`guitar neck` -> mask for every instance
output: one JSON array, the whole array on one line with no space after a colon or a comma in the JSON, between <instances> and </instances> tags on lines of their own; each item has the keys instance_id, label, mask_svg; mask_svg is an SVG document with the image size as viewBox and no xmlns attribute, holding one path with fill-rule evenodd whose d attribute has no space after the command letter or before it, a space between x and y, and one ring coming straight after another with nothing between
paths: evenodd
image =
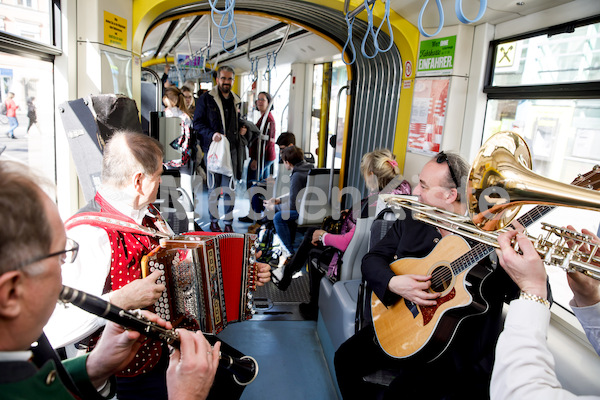
<instances>
[{"instance_id":1,"label":"guitar neck","mask_svg":"<svg viewBox=\"0 0 600 400\"><path fill-rule=\"evenodd\" d=\"M460 257L453 261L450 265L454 274L457 275L474 265L486 257L494 251L494 247L486 244L480 243L472 248L472 249ZM540 219L554 209L556 207L543 205L541 206L537 206L516 220L525 227L529 226Z\"/></svg>"},{"instance_id":2,"label":"guitar neck","mask_svg":"<svg viewBox=\"0 0 600 400\"><path fill-rule=\"evenodd\" d=\"M555 208L555 206L549 206L544 205L540 206L537 206L516 220L524 226L524 227L528 227L547 214Z\"/></svg>"}]
</instances>

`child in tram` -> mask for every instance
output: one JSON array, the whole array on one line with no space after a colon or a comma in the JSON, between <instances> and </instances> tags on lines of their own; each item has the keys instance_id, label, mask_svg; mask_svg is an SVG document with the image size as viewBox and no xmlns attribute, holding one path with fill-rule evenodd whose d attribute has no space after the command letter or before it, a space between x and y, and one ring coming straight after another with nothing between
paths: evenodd
<instances>
[{"instance_id":1,"label":"child in tram","mask_svg":"<svg viewBox=\"0 0 600 400\"><path fill-rule=\"evenodd\" d=\"M282 269L273 271L273 281L280 290L286 290L291 282L292 276L304 266L309 258L318 258L321 264L329 265L327 275L335 279L338 275L338 265L354 234L356 221L354 217L354 213L349 211L343 219L340 234L330 233L322 229L309 229L306 233L302 243L293 257L287 259ZM361 201L361 218L375 215L379 193L410 194L411 188L407 180L400 180L400 170L392 152L387 149L380 149L363 155L361 162L361 171L370 194ZM300 312L306 319L316 319L318 307L319 284L324 274L309 262L310 288L310 302L300 304ZM331 246L340 251L325 251L327 246Z\"/></svg>"}]
</instances>

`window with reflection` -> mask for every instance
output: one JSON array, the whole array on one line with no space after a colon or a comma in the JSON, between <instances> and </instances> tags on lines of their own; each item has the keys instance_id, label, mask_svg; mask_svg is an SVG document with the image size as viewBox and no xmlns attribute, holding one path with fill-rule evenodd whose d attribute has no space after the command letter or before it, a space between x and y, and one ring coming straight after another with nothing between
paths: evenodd
<instances>
[{"instance_id":1,"label":"window with reflection","mask_svg":"<svg viewBox=\"0 0 600 400\"><path fill-rule=\"evenodd\" d=\"M0 52L0 102L12 104L5 114L0 115L0 160L8 160L21 162L33 168L52 182L56 182L55 171L55 141L53 63Z\"/></svg>"},{"instance_id":2,"label":"window with reflection","mask_svg":"<svg viewBox=\"0 0 600 400\"><path fill-rule=\"evenodd\" d=\"M530 149L534 172L544 177L567 184L571 183L578 175L587 173L600 163L600 21L588 20L549 28L544 32L492 42L490 54L493 55L487 84L484 90L488 96L483 142L498 131L512 131L520 134L526 141ZM541 220L553 225L562 226L572 225L579 231L584 228L597 233L600 220L600 212L570 207L558 207ZM547 267L555 301L570 311L568 303L572 296L563 270L556 267ZM543 235L539 221L527 229L531 235ZM532 206L526 206L523 211L529 210Z\"/></svg>"},{"instance_id":3,"label":"window with reflection","mask_svg":"<svg viewBox=\"0 0 600 400\"><path fill-rule=\"evenodd\" d=\"M576 27L564 26L565 33L548 33L513 41L503 42L497 45L496 50L492 86L544 85L548 84L582 82L600 80L600 23L594 23L584 26Z\"/></svg>"},{"instance_id":4,"label":"window with reflection","mask_svg":"<svg viewBox=\"0 0 600 400\"><path fill-rule=\"evenodd\" d=\"M52 45L52 36L51 0L3 0L0 6L0 30L19 37L43 43L48 45Z\"/></svg>"}]
</instances>

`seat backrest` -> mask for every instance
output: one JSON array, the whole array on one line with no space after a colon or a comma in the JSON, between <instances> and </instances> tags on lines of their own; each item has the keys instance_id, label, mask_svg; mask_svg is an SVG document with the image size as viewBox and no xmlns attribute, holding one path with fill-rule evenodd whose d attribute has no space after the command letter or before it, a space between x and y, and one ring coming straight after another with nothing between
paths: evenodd
<instances>
[{"instance_id":1,"label":"seat backrest","mask_svg":"<svg viewBox=\"0 0 600 400\"><path fill-rule=\"evenodd\" d=\"M355 230L351 240L342 257L342 263L339 280L348 280L359 279L362 277L361 268L362 257L367 253L369 245L369 234L374 218L359 218L356 222Z\"/></svg>"},{"instance_id":2,"label":"seat backrest","mask_svg":"<svg viewBox=\"0 0 600 400\"><path fill-rule=\"evenodd\" d=\"M181 159L181 151L171 146L171 143L180 137L182 133L181 119L177 117L163 117L165 116L159 118L159 126L158 139L163 146L164 152L164 161L169 161L177 159Z\"/></svg>"},{"instance_id":3,"label":"seat backrest","mask_svg":"<svg viewBox=\"0 0 600 400\"><path fill-rule=\"evenodd\" d=\"M280 197L290 192L290 178L291 172L284 167L283 163L279 163L277 167L277 172L275 180L274 191L274 197Z\"/></svg>"},{"instance_id":4,"label":"seat backrest","mask_svg":"<svg viewBox=\"0 0 600 400\"><path fill-rule=\"evenodd\" d=\"M320 225L324 218L332 215L331 203L327 200L330 186L330 169L326 168L314 168L309 171L307 179L307 185L299 194L300 202L297 209L299 214L298 225L301 226ZM339 169L334 169L333 186L337 187L339 183Z\"/></svg>"},{"instance_id":5,"label":"seat backrest","mask_svg":"<svg viewBox=\"0 0 600 400\"><path fill-rule=\"evenodd\" d=\"M370 249L380 241L387 233L392 226L396 222L397 216L390 208L386 208L380 212L371 225L369 239L369 244L368 248Z\"/></svg>"}]
</instances>

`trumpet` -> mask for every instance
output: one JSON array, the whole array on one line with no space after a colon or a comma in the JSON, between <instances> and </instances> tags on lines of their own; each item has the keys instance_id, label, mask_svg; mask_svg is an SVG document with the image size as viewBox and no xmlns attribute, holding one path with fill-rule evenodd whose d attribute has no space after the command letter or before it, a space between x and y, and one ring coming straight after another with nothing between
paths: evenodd
<instances>
[{"instance_id":1,"label":"trumpet","mask_svg":"<svg viewBox=\"0 0 600 400\"><path fill-rule=\"evenodd\" d=\"M534 247L543 259L545 264L559 267L568 272L577 271L600 281L600 262L599 245L593 242L593 237L575 231L542 222L542 229L547 234L536 237L527 234L528 239L533 242ZM398 195L382 195L387 205L396 210L400 208L413 211L412 218L428 224L460 235L495 248L499 248L497 237L507 229L490 232L481 230L471 222L469 218L416 201L406 196ZM583 251L587 246L590 251Z\"/></svg>"},{"instance_id":2,"label":"trumpet","mask_svg":"<svg viewBox=\"0 0 600 400\"><path fill-rule=\"evenodd\" d=\"M499 248L497 238L517 215L523 204L542 204L547 212L555 206L568 206L596 210L600 210L600 193L580 186L589 186L587 180L577 180L570 185L554 181L531 172L531 157L529 149L524 139L514 132L499 132L486 141L479 151L470 170L466 191L461 197L466 200L469 217L463 216L415 201L408 196L394 195L380 195L390 207L413 210L413 218L423 222L485 244L494 248ZM569 272L578 271L600 281L600 256L598 252L598 245L593 242L593 237L542 222L542 230L547 233L538 237L528 236L546 264L560 267Z\"/></svg>"},{"instance_id":3,"label":"trumpet","mask_svg":"<svg viewBox=\"0 0 600 400\"><path fill-rule=\"evenodd\" d=\"M473 223L483 230L492 231L505 228L516 216L523 204L542 204L558 206L567 206L595 210L600 210L600 193L588 189L557 182L536 174L531 169L531 157L529 149L524 139L514 132L499 132L488 139L480 149L470 169L465 196L470 217Z\"/></svg>"},{"instance_id":4,"label":"trumpet","mask_svg":"<svg viewBox=\"0 0 600 400\"><path fill-rule=\"evenodd\" d=\"M180 344L179 336L174 329L170 330L162 327L146 319L141 312L124 310L96 296L63 285L59 298L61 303L71 303L86 311L116 323L127 328L135 330L147 336L178 348ZM255 379L258 373L258 363L253 357L245 356L239 358L228 355L221 351L220 353L219 366L232 374L235 382L242 386L248 385ZM216 336L204 333L205 338L213 346L217 341Z\"/></svg>"}]
</instances>

